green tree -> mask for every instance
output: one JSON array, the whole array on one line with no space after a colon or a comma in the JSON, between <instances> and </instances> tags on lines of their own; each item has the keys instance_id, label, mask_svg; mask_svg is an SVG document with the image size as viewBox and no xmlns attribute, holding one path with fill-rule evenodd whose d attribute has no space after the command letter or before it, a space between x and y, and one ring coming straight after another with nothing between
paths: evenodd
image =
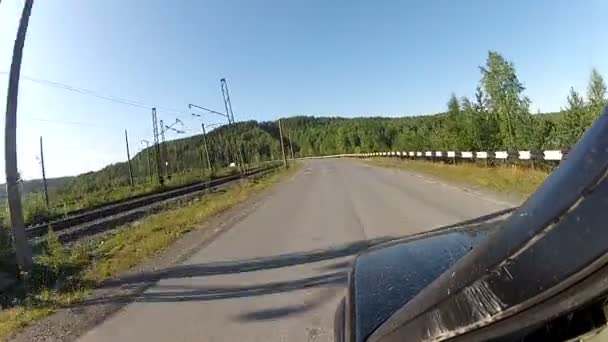
<instances>
[{"instance_id":1,"label":"green tree","mask_svg":"<svg viewBox=\"0 0 608 342\"><path fill-rule=\"evenodd\" d=\"M565 147L574 145L581 137L587 127L586 113L588 112L582 96L571 86L567 101L567 107L563 110L565 113L558 122L557 133L558 137L559 147Z\"/></svg>"},{"instance_id":2,"label":"green tree","mask_svg":"<svg viewBox=\"0 0 608 342\"><path fill-rule=\"evenodd\" d=\"M463 149L466 144L464 141L465 134L464 130L465 124L463 121L463 115L460 103L458 99L454 93L452 93L447 103L448 108L446 117L442 126L440 121L435 127L438 128L436 132L440 134L444 134L444 139L436 138L439 145L452 145L450 146L435 146L433 147L444 149L452 148L453 149Z\"/></svg>"},{"instance_id":3,"label":"green tree","mask_svg":"<svg viewBox=\"0 0 608 342\"><path fill-rule=\"evenodd\" d=\"M594 68L591 73L587 91L588 104L589 106L586 117L587 123L586 128L590 127L595 119L600 115L603 108L607 104L606 96L607 88L602 76L600 75L598 71Z\"/></svg>"},{"instance_id":4,"label":"green tree","mask_svg":"<svg viewBox=\"0 0 608 342\"><path fill-rule=\"evenodd\" d=\"M483 123L483 114L478 111L474 103L464 96L461 100L462 108L462 114L464 126L461 135L459 149L477 151L484 150L484 147L482 143Z\"/></svg>"},{"instance_id":5,"label":"green tree","mask_svg":"<svg viewBox=\"0 0 608 342\"><path fill-rule=\"evenodd\" d=\"M518 124L524 121L522 117L529 115L529 99L523 96L524 87L517 77L514 65L496 52L490 51L487 58L485 67L480 67L482 74L481 84L485 92L488 96L488 105L489 109L496 118L499 129L499 133L503 147L515 148L518 142L517 135Z\"/></svg>"},{"instance_id":6,"label":"green tree","mask_svg":"<svg viewBox=\"0 0 608 342\"><path fill-rule=\"evenodd\" d=\"M477 150L496 150L501 145L500 140L499 127L497 119L495 115L489 111L488 106L489 101L481 86L477 86L475 94L475 101L473 106L479 127L479 138Z\"/></svg>"}]
</instances>

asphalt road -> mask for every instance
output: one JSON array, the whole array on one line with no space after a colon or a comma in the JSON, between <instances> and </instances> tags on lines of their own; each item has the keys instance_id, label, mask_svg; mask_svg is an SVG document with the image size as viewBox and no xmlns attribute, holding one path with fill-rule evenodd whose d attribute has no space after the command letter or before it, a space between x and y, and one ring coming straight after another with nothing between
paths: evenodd
<instances>
[{"instance_id":1,"label":"asphalt road","mask_svg":"<svg viewBox=\"0 0 608 342\"><path fill-rule=\"evenodd\" d=\"M81 337L81 341L330 341L333 337L333 313L344 289L351 256L360 250L364 241L385 237L406 235L471 218L509 207L513 204L406 172L373 167L352 160L315 160L306 162L297 174L280 185L257 210L205 247L183 264L163 271L158 282L123 309Z\"/></svg>"}]
</instances>

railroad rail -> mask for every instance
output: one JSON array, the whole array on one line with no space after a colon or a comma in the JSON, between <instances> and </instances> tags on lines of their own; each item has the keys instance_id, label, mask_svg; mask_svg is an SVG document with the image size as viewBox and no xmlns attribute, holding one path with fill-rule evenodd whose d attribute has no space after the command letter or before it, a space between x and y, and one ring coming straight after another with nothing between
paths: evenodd
<instances>
[{"instance_id":1,"label":"railroad rail","mask_svg":"<svg viewBox=\"0 0 608 342\"><path fill-rule=\"evenodd\" d=\"M159 205L166 201L173 199L178 199L190 195L197 195L201 192L242 179L258 175L269 172L277 167L275 164L249 170L242 174L236 174L175 188L165 191L128 199L118 203L114 203L86 211L81 211L73 215L69 215L63 218L28 227L26 231L29 239L37 239L45 236L51 227L57 233L75 228L80 234L71 234L60 239L66 242L74 240L76 236L81 236L83 230L97 231L110 228L119 224L123 224L138 218L146 214L149 210L151 205ZM123 213L127 213L130 215L119 215Z\"/></svg>"}]
</instances>

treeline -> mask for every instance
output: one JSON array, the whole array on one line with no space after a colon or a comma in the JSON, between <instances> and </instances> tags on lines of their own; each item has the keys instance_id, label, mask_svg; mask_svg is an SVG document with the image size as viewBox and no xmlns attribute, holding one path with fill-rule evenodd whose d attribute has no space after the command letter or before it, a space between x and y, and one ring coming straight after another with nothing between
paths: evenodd
<instances>
[{"instance_id":1,"label":"treeline","mask_svg":"<svg viewBox=\"0 0 608 342\"><path fill-rule=\"evenodd\" d=\"M585 97L571 87L567 100L567 106L558 113L548 114L531 114L529 98L524 95L524 86L517 76L514 65L496 52L489 52L484 65L480 67L481 77L473 98L451 96L447 102L447 111L441 114L393 119L383 118L367 118L345 119L299 117L285 120L285 124L294 131L294 141L298 146L300 154L306 156L324 154L365 152L383 150L458 150L489 151L501 149L556 149L569 148L579 140L585 130L590 127L606 103L606 84L596 69L592 70Z\"/></svg>"}]
</instances>

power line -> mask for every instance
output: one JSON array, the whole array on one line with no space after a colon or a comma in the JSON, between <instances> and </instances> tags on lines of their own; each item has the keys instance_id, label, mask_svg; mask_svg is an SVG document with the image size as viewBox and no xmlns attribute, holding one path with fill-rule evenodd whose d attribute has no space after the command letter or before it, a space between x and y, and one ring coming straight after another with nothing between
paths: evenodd
<instances>
[{"instance_id":1,"label":"power line","mask_svg":"<svg viewBox=\"0 0 608 342\"><path fill-rule=\"evenodd\" d=\"M101 94L97 92L87 89L73 86L62 83L21 75L21 79L44 85L51 87L65 90L91 96L105 100L135 107L148 109L155 107L160 111L177 115L182 115L186 116L187 112L184 110L179 110L165 107L154 106L138 101ZM8 75L8 72L0 72L0 74Z\"/></svg>"},{"instance_id":2,"label":"power line","mask_svg":"<svg viewBox=\"0 0 608 342\"><path fill-rule=\"evenodd\" d=\"M66 125L87 126L102 128L111 128L113 129L114 127L85 122L71 121L56 120L40 118L36 118L24 117L24 119L32 121L46 122Z\"/></svg>"}]
</instances>

